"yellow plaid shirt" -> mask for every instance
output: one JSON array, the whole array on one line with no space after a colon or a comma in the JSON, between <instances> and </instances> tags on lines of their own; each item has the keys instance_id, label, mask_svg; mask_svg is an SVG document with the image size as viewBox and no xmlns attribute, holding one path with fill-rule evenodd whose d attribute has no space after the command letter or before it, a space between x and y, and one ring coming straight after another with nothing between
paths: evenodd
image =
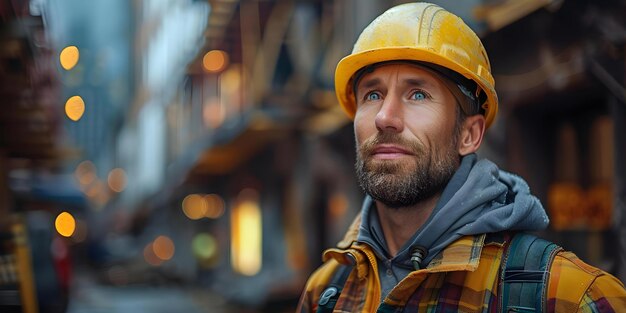
<instances>
[{"instance_id":1,"label":"yellow plaid shirt","mask_svg":"<svg viewBox=\"0 0 626 313\"><path fill-rule=\"evenodd\" d=\"M357 219L342 242L335 248L325 251L323 256L324 264L311 275L299 303L297 312L315 312L320 295L328 285L339 264L350 264L356 260L355 265L336 304L333 312L498 312L498 277L506 240L509 235L491 236L484 235L463 237L446 247L426 268L412 272L394 287L381 304L380 301L380 284L376 257L369 246L355 242L360 220ZM626 312L626 291L623 284L613 276L583 262L571 252L561 251L556 256L552 264L548 288L548 312Z\"/></svg>"}]
</instances>

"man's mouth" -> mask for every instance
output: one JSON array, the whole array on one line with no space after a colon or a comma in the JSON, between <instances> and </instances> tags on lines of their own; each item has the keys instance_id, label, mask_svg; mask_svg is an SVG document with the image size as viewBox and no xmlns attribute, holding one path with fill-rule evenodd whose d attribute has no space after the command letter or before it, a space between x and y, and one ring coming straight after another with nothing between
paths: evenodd
<instances>
[{"instance_id":1,"label":"man's mouth","mask_svg":"<svg viewBox=\"0 0 626 313\"><path fill-rule=\"evenodd\" d=\"M397 159L408 156L412 156L414 154L410 150L398 145L392 144L380 144L375 146L371 153L371 157L375 159Z\"/></svg>"}]
</instances>

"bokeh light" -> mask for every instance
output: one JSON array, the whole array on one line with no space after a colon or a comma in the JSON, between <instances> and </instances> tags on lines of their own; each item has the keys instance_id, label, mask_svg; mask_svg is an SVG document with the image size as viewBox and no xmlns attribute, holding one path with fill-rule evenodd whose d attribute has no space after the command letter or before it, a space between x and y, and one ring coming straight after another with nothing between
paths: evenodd
<instances>
[{"instance_id":1,"label":"bokeh light","mask_svg":"<svg viewBox=\"0 0 626 313\"><path fill-rule=\"evenodd\" d=\"M55 228L59 234L65 237L70 237L74 233L76 226L76 222L74 218L70 213L66 212L61 212L57 217L55 221Z\"/></svg>"},{"instance_id":2,"label":"bokeh light","mask_svg":"<svg viewBox=\"0 0 626 313\"><path fill-rule=\"evenodd\" d=\"M152 241L151 243L147 244L144 249L143 251L144 259L147 263L153 266L159 266L162 262L162 260L156 256L154 252L153 245Z\"/></svg>"},{"instance_id":3,"label":"bokeh light","mask_svg":"<svg viewBox=\"0 0 626 313\"><path fill-rule=\"evenodd\" d=\"M229 60L228 54L224 51L220 50L211 50L204 55L203 60L203 68L208 72L213 73L217 73L222 71L228 66Z\"/></svg>"},{"instance_id":4,"label":"bokeh light","mask_svg":"<svg viewBox=\"0 0 626 313\"><path fill-rule=\"evenodd\" d=\"M85 105L83 99L79 96L71 96L66 102L65 106L65 110L67 117L74 121L78 121L83 115L85 110Z\"/></svg>"},{"instance_id":5,"label":"bokeh light","mask_svg":"<svg viewBox=\"0 0 626 313\"><path fill-rule=\"evenodd\" d=\"M344 194L340 193L335 193L329 198L328 205L329 210L331 215L333 219L337 219L343 217L347 211L349 206L348 199Z\"/></svg>"},{"instance_id":6,"label":"bokeh light","mask_svg":"<svg viewBox=\"0 0 626 313\"><path fill-rule=\"evenodd\" d=\"M154 241L152 245L153 250L155 256L161 260L165 261L170 259L174 256L175 248L173 241L169 237L165 236L158 236Z\"/></svg>"},{"instance_id":7,"label":"bokeh light","mask_svg":"<svg viewBox=\"0 0 626 313\"><path fill-rule=\"evenodd\" d=\"M223 199L219 195L215 194L209 194L204 197L205 203L206 201L207 209L205 215L207 218L216 219L220 217L224 214L225 208L225 204Z\"/></svg>"},{"instance_id":8,"label":"bokeh light","mask_svg":"<svg viewBox=\"0 0 626 313\"><path fill-rule=\"evenodd\" d=\"M231 229L231 265L234 270L244 275L251 276L255 275L260 271L262 264L262 228L261 211L258 202L258 194L255 190L249 189L244 189L239 196L239 204L232 210Z\"/></svg>"},{"instance_id":9,"label":"bokeh light","mask_svg":"<svg viewBox=\"0 0 626 313\"><path fill-rule=\"evenodd\" d=\"M196 220L201 218L205 216L207 211L207 203L204 198L200 195L196 194L192 194L185 197L182 204L182 208L185 215L192 220Z\"/></svg>"},{"instance_id":10,"label":"bokeh light","mask_svg":"<svg viewBox=\"0 0 626 313\"><path fill-rule=\"evenodd\" d=\"M95 165L90 161L82 161L77 167L75 171L75 176L81 185L85 186L91 184L97 178Z\"/></svg>"},{"instance_id":11,"label":"bokeh light","mask_svg":"<svg viewBox=\"0 0 626 313\"><path fill-rule=\"evenodd\" d=\"M106 186L102 180L96 179L84 189L84 192L90 199L94 200L101 195L104 191L106 187Z\"/></svg>"},{"instance_id":12,"label":"bokeh light","mask_svg":"<svg viewBox=\"0 0 626 313\"><path fill-rule=\"evenodd\" d=\"M242 84L241 70L241 66L233 66L226 71L220 75L220 84L221 92L230 94L239 92Z\"/></svg>"},{"instance_id":13,"label":"bokeh light","mask_svg":"<svg viewBox=\"0 0 626 313\"><path fill-rule=\"evenodd\" d=\"M211 235L207 233L199 233L193 238L192 243L192 248L194 256L201 261L205 261L210 259L214 257L217 251L217 244L215 238Z\"/></svg>"},{"instance_id":14,"label":"bokeh light","mask_svg":"<svg viewBox=\"0 0 626 313\"><path fill-rule=\"evenodd\" d=\"M203 108L203 119L205 126L214 129L220 127L223 123L225 119L225 111L221 103L219 98L215 97L209 97L209 99L204 103Z\"/></svg>"},{"instance_id":15,"label":"bokeh light","mask_svg":"<svg viewBox=\"0 0 626 313\"><path fill-rule=\"evenodd\" d=\"M127 182L127 178L126 174L124 170L120 168L116 168L112 170L111 171L108 176L108 182L109 188L115 192L121 192L126 188Z\"/></svg>"},{"instance_id":16,"label":"bokeh light","mask_svg":"<svg viewBox=\"0 0 626 313\"><path fill-rule=\"evenodd\" d=\"M60 53L59 60L60 58L60 63L63 68L63 69L68 70L72 69L78 62L79 61L80 55L79 49L75 46L66 46Z\"/></svg>"}]
</instances>

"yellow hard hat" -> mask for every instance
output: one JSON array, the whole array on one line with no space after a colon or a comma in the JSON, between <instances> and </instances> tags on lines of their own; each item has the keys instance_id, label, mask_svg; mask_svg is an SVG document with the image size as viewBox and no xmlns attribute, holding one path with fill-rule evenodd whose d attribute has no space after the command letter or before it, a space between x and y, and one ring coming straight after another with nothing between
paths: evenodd
<instances>
[{"instance_id":1,"label":"yellow hard hat","mask_svg":"<svg viewBox=\"0 0 626 313\"><path fill-rule=\"evenodd\" d=\"M426 3L409 3L396 6L388 10L374 20L364 29L354 46L352 53L344 58L338 63L335 73L335 91L341 106L349 117L353 119L356 111L356 106L352 80L356 72L369 65L387 61L404 60L431 63L451 70L477 83L476 97L482 99L487 99L481 104L486 120L486 129L492 124L498 109L498 100L487 54L478 36L457 16L434 4ZM480 98L478 93L484 93Z\"/></svg>"}]
</instances>

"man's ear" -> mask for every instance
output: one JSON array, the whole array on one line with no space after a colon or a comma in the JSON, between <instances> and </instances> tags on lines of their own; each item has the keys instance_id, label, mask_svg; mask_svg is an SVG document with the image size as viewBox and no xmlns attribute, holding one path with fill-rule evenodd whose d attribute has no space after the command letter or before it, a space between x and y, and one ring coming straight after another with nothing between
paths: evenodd
<instances>
[{"instance_id":1,"label":"man's ear","mask_svg":"<svg viewBox=\"0 0 626 313\"><path fill-rule=\"evenodd\" d=\"M485 119L483 115L479 114L476 115L468 116L462 124L461 128L460 137L458 143L458 151L461 156L464 156L476 152L479 148L481 144L484 134L485 130Z\"/></svg>"}]
</instances>

